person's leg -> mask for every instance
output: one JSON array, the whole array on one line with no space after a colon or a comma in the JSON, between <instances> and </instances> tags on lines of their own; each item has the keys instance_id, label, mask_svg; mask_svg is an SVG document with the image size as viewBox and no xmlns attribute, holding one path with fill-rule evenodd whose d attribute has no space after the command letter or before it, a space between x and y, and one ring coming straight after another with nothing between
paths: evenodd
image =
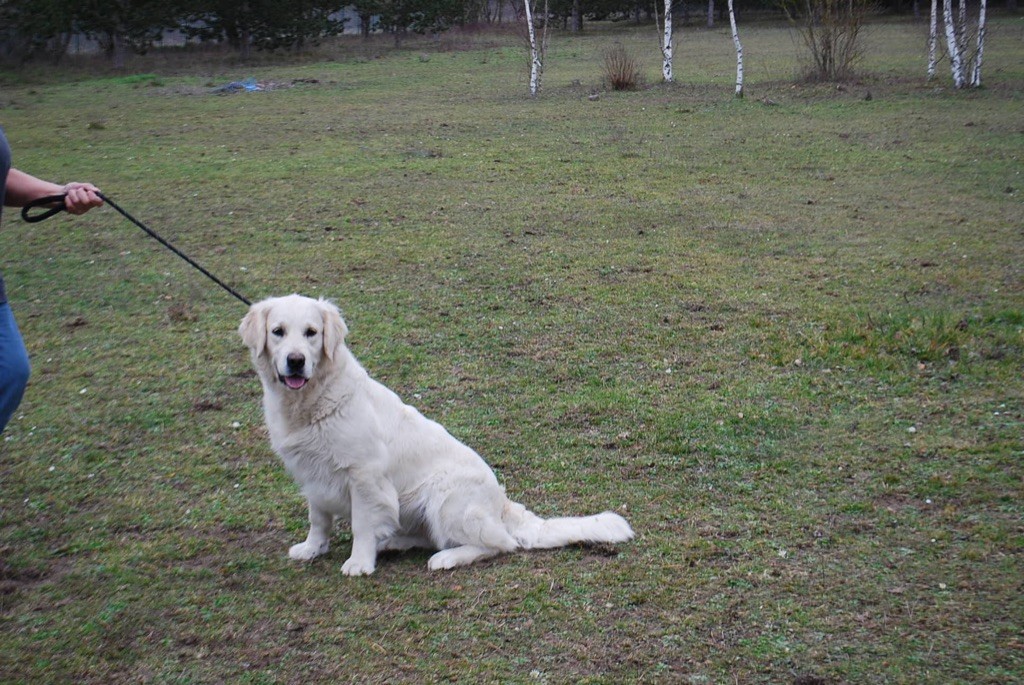
<instances>
[{"instance_id":1,"label":"person's leg","mask_svg":"<svg viewBox=\"0 0 1024 685\"><path fill-rule=\"evenodd\" d=\"M0 434L20 403L30 375L30 365L26 348L8 303L0 303Z\"/></svg>"}]
</instances>

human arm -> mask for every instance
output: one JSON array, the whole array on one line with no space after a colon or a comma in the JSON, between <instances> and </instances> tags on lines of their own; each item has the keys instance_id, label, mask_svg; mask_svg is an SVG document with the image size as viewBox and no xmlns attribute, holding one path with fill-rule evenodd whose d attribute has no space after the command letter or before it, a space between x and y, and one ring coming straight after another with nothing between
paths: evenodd
<instances>
[{"instance_id":1,"label":"human arm","mask_svg":"<svg viewBox=\"0 0 1024 685\"><path fill-rule=\"evenodd\" d=\"M7 178L5 204L9 206L20 207L40 198L57 195L65 195L65 209L72 214L82 214L104 202L97 194L99 190L91 184L74 182L61 185L42 180L16 169L11 168Z\"/></svg>"}]
</instances>

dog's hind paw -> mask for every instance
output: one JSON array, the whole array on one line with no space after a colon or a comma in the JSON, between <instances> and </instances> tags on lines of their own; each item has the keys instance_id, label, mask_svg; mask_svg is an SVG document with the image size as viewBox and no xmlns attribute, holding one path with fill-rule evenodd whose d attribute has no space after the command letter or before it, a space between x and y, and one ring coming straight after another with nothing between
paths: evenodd
<instances>
[{"instance_id":1,"label":"dog's hind paw","mask_svg":"<svg viewBox=\"0 0 1024 685\"><path fill-rule=\"evenodd\" d=\"M294 560L304 561L308 561L320 556L327 552L329 548L329 542L326 541L319 543L306 541L292 546L289 550L289 557Z\"/></svg>"},{"instance_id":2,"label":"dog's hind paw","mask_svg":"<svg viewBox=\"0 0 1024 685\"><path fill-rule=\"evenodd\" d=\"M484 548L471 545L464 545L458 547L442 550L432 555L428 561L428 569L433 571L440 570L446 570L474 563L476 561L494 556L500 553L500 550Z\"/></svg>"}]
</instances>

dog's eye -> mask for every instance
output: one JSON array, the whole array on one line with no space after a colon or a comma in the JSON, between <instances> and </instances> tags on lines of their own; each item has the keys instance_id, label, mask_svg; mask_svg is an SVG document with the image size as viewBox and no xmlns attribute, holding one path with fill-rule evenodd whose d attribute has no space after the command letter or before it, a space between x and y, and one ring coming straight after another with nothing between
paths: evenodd
<instances>
[{"instance_id":1,"label":"dog's eye","mask_svg":"<svg viewBox=\"0 0 1024 685\"><path fill-rule=\"evenodd\" d=\"M305 332L305 337L310 338L315 337L318 333L317 329L311 328L307 328Z\"/></svg>"},{"instance_id":2,"label":"dog's eye","mask_svg":"<svg viewBox=\"0 0 1024 685\"><path fill-rule=\"evenodd\" d=\"M272 329L271 334L275 336L276 337L282 337L284 334L284 328L279 326Z\"/></svg>"}]
</instances>

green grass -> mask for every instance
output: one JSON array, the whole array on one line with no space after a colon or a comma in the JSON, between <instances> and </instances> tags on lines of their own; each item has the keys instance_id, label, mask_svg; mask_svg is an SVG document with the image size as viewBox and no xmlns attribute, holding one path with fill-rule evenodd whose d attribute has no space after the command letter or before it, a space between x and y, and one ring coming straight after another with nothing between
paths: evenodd
<instances>
[{"instance_id":1,"label":"green grass","mask_svg":"<svg viewBox=\"0 0 1024 685\"><path fill-rule=\"evenodd\" d=\"M842 86L794 85L802 57L789 30L771 25L746 27L747 98L733 100L731 44L726 31L685 30L677 54L677 84L588 98L600 86L602 50L618 38L646 57L649 84L659 83L654 29L594 26L586 36L553 38L540 99L527 98L526 54L513 37L478 36L445 51L428 42L396 51L380 43L343 43L286 63L237 64L225 57L146 56L127 74L69 64L63 72L0 73L0 117L21 168L46 178L90 181L252 299L296 291L333 298L345 310L354 351L372 373L486 456L513 497L545 516L622 509L639 534L632 544L515 555L449 573L428 574L425 553L388 556L369 579L341 576L350 538L340 530L327 557L307 566L288 561L285 550L305 533L304 503L272 453L262 426L260 392L235 329L244 311L236 301L108 209L30 226L6 211L1 268L34 364L33 384L0 445L0 676L3 682L297 683L302 682L765 682L1006 683L1024 677L1022 479L1024 392L1024 212L1021 177L1024 26L1008 16L992 23L983 90L956 93L947 79L924 84L924 28L911 23L875 24L860 79ZM261 93L215 96L213 86L249 77L289 86Z\"/></svg>"}]
</instances>

